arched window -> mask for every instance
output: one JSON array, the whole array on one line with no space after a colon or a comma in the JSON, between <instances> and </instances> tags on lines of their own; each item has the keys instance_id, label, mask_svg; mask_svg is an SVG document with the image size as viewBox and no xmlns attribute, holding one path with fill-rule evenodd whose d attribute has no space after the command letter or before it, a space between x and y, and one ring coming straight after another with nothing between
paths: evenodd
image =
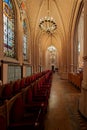
<instances>
[{"instance_id":1,"label":"arched window","mask_svg":"<svg viewBox=\"0 0 87 130\"><path fill-rule=\"evenodd\" d=\"M27 27L25 19L23 21L23 59L26 60L27 60Z\"/></svg>"},{"instance_id":2,"label":"arched window","mask_svg":"<svg viewBox=\"0 0 87 130\"><path fill-rule=\"evenodd\" d=\"M80 42L78 42L78 55L80 53L81 47Z\"/></svg>"},{"instance_id":3,"label":"arched window","mask_svg":"<svg viewBox=\"0 0 87 130\"><path fill-rule=\"evenodd\" d=\"M15 52L14 37L14 11L12 3L12 0L3 0L3 34L4 32L3 36L4 35L3 39L4 45L4 54L5 56L14 58L15 56Z\"/></svg>"}]
</instances>

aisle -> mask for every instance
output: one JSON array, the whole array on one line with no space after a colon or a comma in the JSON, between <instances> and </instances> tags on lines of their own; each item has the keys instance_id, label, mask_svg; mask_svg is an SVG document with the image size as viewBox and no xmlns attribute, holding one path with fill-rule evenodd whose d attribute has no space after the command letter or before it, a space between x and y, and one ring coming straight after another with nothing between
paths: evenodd
<instances>
[{"instance_id":1,"label":"aisle","mask_svg":"<svg viewBox=\"0 0 87 130\"><path fill-rule=\"evenodd\" d=\"M46 116L45 125L45 130L82 130L82 127L81 129L80 124L77 117L78 117L79 113L78 115L78 100L80 95L80 91L78 90L73 86L65 80L60 80L60 76L59 78L58 74L54 74L53 77L52 86L50 95L48 111Z\"/></svg>"}]
</instances>

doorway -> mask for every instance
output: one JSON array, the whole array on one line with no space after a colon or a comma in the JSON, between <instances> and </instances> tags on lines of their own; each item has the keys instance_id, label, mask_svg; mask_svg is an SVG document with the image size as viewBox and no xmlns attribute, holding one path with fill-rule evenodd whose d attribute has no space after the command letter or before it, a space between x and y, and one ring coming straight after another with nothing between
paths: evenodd
<instances>
[{"instance_id":1,"label":"doorway","mask_svg":"<svg viewBox=\"0 0 87 130\"><path fill-rule=\"evenodd\" d=\"M52 65L52 70L54 73L55 70L54 65Z\"/></svg>"}]
</instances>

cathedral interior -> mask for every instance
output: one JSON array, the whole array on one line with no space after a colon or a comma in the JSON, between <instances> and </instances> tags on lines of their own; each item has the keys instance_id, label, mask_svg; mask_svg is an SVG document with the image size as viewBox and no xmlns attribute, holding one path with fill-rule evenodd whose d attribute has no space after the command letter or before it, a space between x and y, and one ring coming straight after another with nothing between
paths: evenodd
<instances>
[{"instance_id":1,"label":"cathedral interior","mask_svg":"<svg viewBox=\"0 0 87 130\"><path fill-rule=\"evenodd\" d=\"M86 103L87 95L87 0L0 0L0 130L19 130L17 129L26 130L87 130L87 101Z\"/></svg>"}]
</instances>

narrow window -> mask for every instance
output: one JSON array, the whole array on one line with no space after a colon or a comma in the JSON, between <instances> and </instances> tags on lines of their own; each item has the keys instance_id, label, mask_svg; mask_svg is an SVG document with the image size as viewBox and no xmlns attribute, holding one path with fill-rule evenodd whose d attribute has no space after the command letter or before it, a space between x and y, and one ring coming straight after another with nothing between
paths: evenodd
<instances>
[{"instance_id":1,"label":"narrow window","mask_svg":"<svg viewBox=\"0 0 87 130\"><path fill-rule=\"evenodd\" d=\"M26 60L27 60L27 27L25 19L23 21L23 59Z\"/></svg>"},{"instance_id":2,"label":"narrow window","mask_svg":"<svg viewBox=\"0 0 87 130\"><path fill-rule=\"evenodd\" d=\"M15 56L15 51L14 36L14 11L13 7L12 0L3 0L3 32L4 38L3 36L4 48L4 56L10 57L14 58Z\"/></svg>"}]
</instances>

